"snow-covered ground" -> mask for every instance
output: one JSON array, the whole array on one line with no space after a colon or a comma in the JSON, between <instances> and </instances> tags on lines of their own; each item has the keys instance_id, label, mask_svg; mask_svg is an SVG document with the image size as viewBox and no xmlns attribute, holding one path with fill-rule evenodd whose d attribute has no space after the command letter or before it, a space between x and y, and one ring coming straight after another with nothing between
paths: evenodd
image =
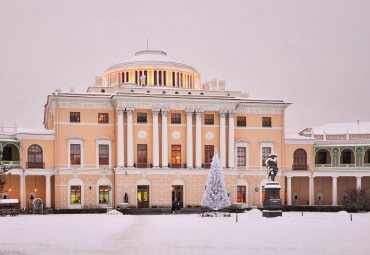
<instances>
[{"instance_id":1,"label":"snow-covered ground","mask_svg":"<svg viewBox=\"0 0 370 255\"><path fill-rule=\"evenodd\" d=\"M273 218L263 218L256 210L238 215L238 223L234 214L228 218L202 218L198 215L162 215L156 216L98 215L21 215L17 217L0 217L0 254L107 254L173 254L177 255L208 254L291 254L297 255L308 254L312 255L317 254L370 254L370 213L354 214L351 222L349 214L344 212L334 213L304 213L303 217L299 212L283 213L283 217Z\"/></svg>"}]
</instances>

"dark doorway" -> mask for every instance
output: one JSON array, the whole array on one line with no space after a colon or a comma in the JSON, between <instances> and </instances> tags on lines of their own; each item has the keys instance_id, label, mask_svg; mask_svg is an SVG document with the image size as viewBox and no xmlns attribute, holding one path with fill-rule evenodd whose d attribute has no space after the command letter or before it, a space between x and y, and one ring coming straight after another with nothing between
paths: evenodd
<instances>
[{"instance_id":1,"label":"dark doorway","mask_svg":"<svg viewBox=\"0 0 370 255\"><path fill-rule=\"evenodd\" d=\"M172 188L172 206L173 210L177 208L179 204L180 208L183 208L183 186L181 185L173 185Z\"/></svg>"},{"instance_id":2,"label":"dark doorway","mask_svg":"<svg viewBox=\"0 0 370 255\"><path fill-rule=\"evenodd\" d=\"M138 185L137 188L137 200L138 208L149 208L149 185Z\"/></svg>"}]
</instances>

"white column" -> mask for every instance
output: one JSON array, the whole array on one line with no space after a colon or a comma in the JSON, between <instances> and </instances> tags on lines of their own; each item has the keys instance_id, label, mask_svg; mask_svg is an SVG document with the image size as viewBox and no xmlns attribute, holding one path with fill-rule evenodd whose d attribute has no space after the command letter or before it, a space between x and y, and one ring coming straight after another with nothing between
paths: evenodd
<instances>
[{"instance_id":1,"label":"white column","mask_svg":"<svg viewBox=\"0 0 370 255\"><path fill-rule=\"evenodd\" d=\"M126 109L127 119L127 167L133 167L133 162L134 160L133 155L134 150L133 145L133 121L132 117L134 110L135 109Z\"/></svg>"},{"instance_id":2,"label":"white column","mask_svg":"<svg viewBox=\"0 0 370 255\"><path fill-rule=\"evenodd\" d=\"M287 205L291 205L292 204L292 200L291 187L292 177L287 177Z\"/></svg>"},{"instance_id":3,"label":"white column","mask_svg":"<svg viewBox=\"0 0 370 255\"><path fill-rule=\"evenodd\" d=\"M158 123L158 118L159 110L157 109L152 109L153 121L153 166L154 168L158 168L159 166L159 142ZM157 76L158 78L158 75Z\"/></svg>"},{"instance_id":4,"label":"white column","mask_svg":"<svg viewBox=\"0 0 370 255\"><path fill-rule=\"evenodd\" d=\"M315 177L311 176L309 178L309 205L314 205L314 178Z\"/></svg>"},{"instance_id":5,"label":"white column","mask_svg":"<svg viewBox=\"0 0 370 255\"><path fill-rule=\"evenodd\" d=\"M229 113L229 135L228 150L229 154L228 155L228 167L230 168L234 168L234 164L235 160L234 155L234 117L235 113Z\"/></svg>"},{"instance_id":6,"label":"white column","mask_svg":"<svg viewBox=\"0 0 370 255\"><path fill-rule=\"evenodd\" d=\"M332 205L335 206L337 205L337 178L339 177L332 177Z\"/></svg>"},{"instance_id":7,"label":"white column","mask_svg":"<svg viewBox=\"0 0 370 255\"><path fill-rule=\"evenodd\" d=\"M219 151L221 162L222 167L226 167L226 144L225 119L226 113L224 112L219 112L220 118L220 153Z\"/></svg>"},{"instance_id":8,"label":"white column","mask_svg":"<svg viewBox=\"0 0 370 255\"><path fill-rule=\"evenodd\" d=\"M168 133L167 122L167 118L168 110L161 110L162 118L162 168L168 168Z\"/></svg>"},{"instance_id":9,"label":"white column","mask_svg":"<svg viewBox=\"0 0 370 255\"><path fill-rule=\"evenodd\" d=\"M47 175L45 176L46 178L46 208L51 208L51 175Z\"/></svg>"},{"instance_id":10,"label":"white column","mask_svg":"<svg viewBox=\"0 0 370 255\"><path fill-rule=\"evenodd\" d=\"M193 168L193 153L192 134L192 116L193 112L191 111L186 111L187 117L187 146L186 144L187 152L187 168Z\"/></svg>"},{"instance_id":11,"label":"white column","mask_svg":"<svg viewBox=\"0 0 370 255\"><path fill-rule=\"evenodd\" d=\"M21 175L20 173L20 190L21 202L20 200L21 204L21 207L22 209L25 208L25 200L26 202L25 198L26 194L25 196L25 176L23 172Z\"/></svg>"},{"instance_id":12,"label":"white column","mask_svg":"<svg viewBox=\"0 0 370 255\"><path fill-rule=\"evenodd\" d=\"M202 111L196 111L196 164L196 168L201 168L202 151L201 148L202 144L201 129L201 125Z\"/></svg>"},{"instance_id":13,"label":"white column","mask_svg":"<svg viewBox=\"0 0 370 255\"><path fill-rule=\"evenodd\" d=\"M361 181L362 177L356 177L356 188L357 190L361 189Z\"/></svg>"},{"instance_id":14,"label":"white column","mask_svg":"<svg viewBox=\"0 0 370 255\"><path fill-rule=\"evenodd\" d=\"M118 127L117 134L117 167L124 167L124 127L123 114L123 110L119 109L121 110L117 110Z\"/></svg>"}]
</instances>

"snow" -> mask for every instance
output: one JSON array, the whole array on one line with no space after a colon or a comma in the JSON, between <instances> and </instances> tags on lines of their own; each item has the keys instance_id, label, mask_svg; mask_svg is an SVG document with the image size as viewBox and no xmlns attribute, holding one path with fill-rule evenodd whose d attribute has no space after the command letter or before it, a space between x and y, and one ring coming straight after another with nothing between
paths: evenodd
<instances>
[{"instance_id":1,"label":"snow","mask_svg":"<svg viewBox=\"0 0 370 255\"><path fill-rule=\"evenodd\" d=\"M329 123L325 125L318 127L313 127L312 129L314 134L317 135L324 134L324 133L328 135L339 134L346 134L347 132L350 134L369 134L370 132L370 122L349 122L345 123Z\"/></svg>"},{"instance_id":2,"label":"snow","mask_svg":"<svg viewBox=\"0 0 370 255\"><path fill-rule=\"evenodd\" d=\"M58 254L139 254L143 255L168 254L185 255L194 254L211 255L224 254L271 254L278 255L282 254L297 255L334 254L338 255L351 254L370 254L370 250L368 242L370 238L370 213L353 214L353 221L349 221L351 216L340 213L328 213L304 212L303 217L300 212L284 212L282 217L272 218L263 218L258 210L252 210L238 215L238 223L234 213L229 217L211 217L203 218L198 215L140 215L136 216L126 215L85 214L71 215L21 215L17 217L0 217L0 254Z\"/></svg>"},{"instance_id":3,"label":"snow","mask_svg":"<svg viewBox=\"0 0 370 255\"><path fill-rule=\"evenodd\" d=\"M11 203L18 204L19 202L19 200L17 199L0 199L0 204L7 204Z\"/></svg>"}]
</instances>

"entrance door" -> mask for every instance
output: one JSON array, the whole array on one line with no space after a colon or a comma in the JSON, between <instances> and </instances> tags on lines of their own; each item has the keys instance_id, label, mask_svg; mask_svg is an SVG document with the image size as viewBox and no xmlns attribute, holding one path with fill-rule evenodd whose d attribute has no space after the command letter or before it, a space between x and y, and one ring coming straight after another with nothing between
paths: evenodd
<instances>
[{"instance_id":1,"label":"entrance door","mask_svg":"<svg viewBox=\"0 0 370 255\"><path fill-rule=\"evenodd\" d=\"M137 188L137 200L138 208L149 208L149 185L138 185Z\"/></svg>"},{"instance_id":2,"label":"entrance door","mask_svg":"<svg viewBox=\"0 0 370 255\"><path fill-rule=\"evenodd\" d=\"M213 156L214 156L214 145L205 145L205 164L204 168L210 168Z\"/></svg>"},{"instance_id":3,"label":"entrance door","mask_svg":"<svg viewBox=\"0 0 370 255\"><path fill-rule=\"evenodd\" d=\"M172 187L172 207L173 209L177 208L178 204L180 205L180 208L183 208L183 186L181 185L175 185L173 186Z\"/></svg>"}]
</instances>

